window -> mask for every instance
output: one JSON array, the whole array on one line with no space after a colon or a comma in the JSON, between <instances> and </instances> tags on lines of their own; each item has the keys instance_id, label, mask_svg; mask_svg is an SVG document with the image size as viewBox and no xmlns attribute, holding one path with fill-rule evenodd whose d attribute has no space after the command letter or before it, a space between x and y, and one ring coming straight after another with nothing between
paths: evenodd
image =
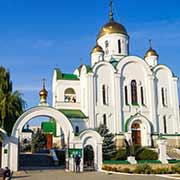
<instances>
[{"instance_id":1,"label":"window","mask_svg":"<svg viewBox=\"0 0 180 180\"><path fill-rule=\"evenodd\" d=\"M77 125L75 128L75 132L76 134L79 133L79 127Z\"/></svg>"},{"instance_id":2,"label":"window","mask_svg":"<svg viewBox=\"0 0 180 180\"><path fill-rule=\"evenodd\" d=\"M121 40L118 40L118 53L121 53Z\"/></svg>"},{"instance_id":3,"label":"window","mask_svg":"<svg viewBox=\"0 0 180 180\"><path fill-rule=\"evenodd\" d=\"M103 118L103 124L106 125L107 125L106 113L105 115L104 113Z\"/></svg>"},{"instance_id":4,"label":"window","mask_svg":"<svg viewBox=\"0 0 180 180\"><path fill-rule=\"evenodd\" d=\"M107 41L105 41L105 48L108 48L109 46L109 42Z\"/></svg>"},{"instance_id":5,"label":"window","mask_svg":"<svg viewBox=\"0 0 180 180\"><path fill-rule=\"evenodd\" d=\"M64 102L70 102L75 103L76 101L76 95L74 90L75 89L69 88L65 90L64 95Z\"/></svg>"},{"instance_id":6,"label":"window","mask_svg":"<svg viewBox=\"0 0 180 180\"><path fill-rule=\"evenodd\" d=\"M125 89L125 104L128 105L128 90L126 85L124 91Z\"/></svg>"},{"instance_id":7,"label":"window","mask_svg":"<svg viewBox=\"0 0 180 180\"><path fill-rule=\"evenodd\" d=\"M131 97L132 105L138 105L137 96L137 84L135 80L132 80L131 83Z\"/></svg>"},{"instance_id":8,"label":"window","mask_svg":"<svg viewBox=\"0 0 180 180\"><path fill-rule=\"evenodd\" d=\"M106 86L104 84L102 87L102 92L103 104L106 105Z\"/></svg>"},{"instance_id":9,"label":"window","mask_svg":"<svg viewBox=\"0 0 180 180\"><path fill-rule=\"evenodd\" d=\"M141 104L144 105L145 105L144 100L144 90L142 86L140 90L141 90Z\"/></svg>"},{"instance_id":10,"label":"window","mask_svg":"<svg viewBox=\"0 0 180 180\"><path fill-rule=\"evenodd\" d=\"M164 132L166 135L167 131L167 125L166 116L163 116L163 120L164 128Z\"/></svg>"},{"instance_id":11,"label":"window","mask_svg":"<svg viewBox=\"0 0 180 180\"><path fill-rule=\"evenodd\" d=\"M162 103L163 106L166 106L165 99L165 89L163 88L161 88L161 91Z\"/></svg>"}]
</instances>

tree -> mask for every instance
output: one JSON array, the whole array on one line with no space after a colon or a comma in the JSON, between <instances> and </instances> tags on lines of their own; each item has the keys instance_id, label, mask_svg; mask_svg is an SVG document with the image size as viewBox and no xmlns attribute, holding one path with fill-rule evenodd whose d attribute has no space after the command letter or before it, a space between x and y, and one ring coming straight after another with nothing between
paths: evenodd
<instances>
[{"instance_id":1,"label":"tree","mask_svg":"<svg viewBox=\"0 0 180 180\"><path fill-rule=\"evenodd\" d=\"M106 126L106 125L101 124L98 128L97 130L102 137L104 137L103 144L103 148L102 146L103 152L103 160L109 160L114 157L114 156L116 152L116 147L114 141L114 135L111 133L109 131Z\"/></svg>"},{"instance_id":2,"label":"tree","mask_svg":"<svg viewBox=\"0 0 180 180\"><path fill-rule=\"evenodd\" d=\"M32 142L32 151L35 152L33 151L39 152L41 149L46 148L47 143L47 139L45 135L45 134L42 133L41 129L38 128L37 132L33 135Z\"/></svg>"},{"instance_id":3,"label":"tree","mask_svg":"<svg viewBox=\"0 0 180 180\"><path fill-rule=\"evenodd\" d=\"M12 82L10 79L10 73L4 67L0 66L0 124L1 128L5 129L9 135L11 133L13 126L15 122L23 112L25 107L25 102L22 98L22 94L21 93L17 91L13 92L12 89Z\"/></svg>"}]
</instances>

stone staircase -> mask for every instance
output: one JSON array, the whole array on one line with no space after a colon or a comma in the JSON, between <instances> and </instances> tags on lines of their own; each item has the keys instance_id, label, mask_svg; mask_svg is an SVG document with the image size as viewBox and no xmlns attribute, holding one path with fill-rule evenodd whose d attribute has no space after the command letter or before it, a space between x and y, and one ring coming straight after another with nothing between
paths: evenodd
<instances>
[{"instance_id":1,"label":"stone staircase","mask_svg":"<svg viewBox=\"0 0 180 180\"><path fill-rule=\"evenodd\" d=\"M167 147L167 154L169 158L173 159L180 160L180 150L175 148L176 147L168 146Z\"/></svg>"},{"instance_id":2,"label":"stone staircase","mask_svg":"<svg viewBox=\"0 0 180 180\"><path fill-rule=\"evenodd\" d=\"M20 168L23 167L45 167L54 166L54 162L52 157L48 154L40 154L36 153L38 154L20 154L19 156L20 160L19 158L19 164Z\"/></svg>"}]
</instances>

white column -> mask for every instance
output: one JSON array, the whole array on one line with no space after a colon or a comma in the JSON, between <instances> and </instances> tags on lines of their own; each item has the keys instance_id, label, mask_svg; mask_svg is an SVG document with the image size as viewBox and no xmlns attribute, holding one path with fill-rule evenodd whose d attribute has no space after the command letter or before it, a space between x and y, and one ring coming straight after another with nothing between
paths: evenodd
<instances>
[{"instance_id":1,"label":"white column","mask_svg":"<svg viewBox=\"0 0 180 180\"><path fill-rule=\"evenodd\" d=\"M11 137L9 147L9 166L12 171L18 171L18 158L19 154L18 147L18 139L14 138L16 137Z\"/></svg>"},{"instance_id":2,"label":"white column","mask_svg":"<svg viewBox=\"0 0 180 180\"><path fill-rule=\"evenodd\" d=\"M159 139L158 141L157 139L158 149L159 157L158 158L163 164L167 164L168 163L167 158L167 149L166 148L167 144L167 140L163 139Z\"/></svg>"},{"instance_id":3,"label":"white column","mask_svg":"<svg viewBox=\"0 0 180 180\"><path fill-rule=\"evenodd\" d=\"M91 73L90 72L87 76L87 100L88 110L89 124L89 128L95 128L95 107L94 92L93 78L93 74Z\"/></svg>"},{"instance_id":4,"label":"white column","mask_svg":"<svg viewBox=\"0 0 180 180\"><path fill-rule=\"evenodd\" d=\"M102 151L102 143L98 143L100 144L97 144L96 151L96 161L94 162L97 162L96 166L97 164L96 170L99 171L101 170L103 162Z\"/></svg>"},{"instance_id":5,"label":"white column","mask_svg":"<svg viewBox=\"0 0 180 180\"><path fill-rule=\"evenodd\" d=\"M115 106L115 118L114 116L115 124L115 132L118 133L123 131L122 122L122 114L121 112L122 108L121 110L122 105L123 91L121 93L120 84L120 74L115 74L114 77L114 89L115 93L114 91L115 97L114 96L115 100L114 98Z\"/></svg>"},{"instance_id":6,"label":"white column","mask_svg":"<svg viewBox=\"0 0 180 180\"><path fill-rule=\"evenodd\" d=\"M5 168L6 166L9 167L8 162L9 147L9 143L8 140L4 140L3 144L2 145L2 149L1 164L1 168Z\"/></svg>"},{"instance_id":7,"label":"white column","mask_svg":"<svg viewBox=\"0 0 180 180\"><path fill-rule=\"evenodd\" d=\"M173 101L172 105L173 105L174 114L173 118L174 116L173 121L174 121L173 126L173 130L174 132L172 133L178 132L176 133L180 133L180 124L179 109L179 105L178 90L178 80L175 76L172 81L172 95L171 97Z\"/></svg>"},{"instance_id":8,"label":"white column","mask_svg":"<svg viewBox=\"0 0 180 180\"><path fill-rule=\"evenodd\" d=\"M157 125L158 121L157 123L157 103L155 99L156 99L155 96L155 88L154 77L152 76L148 76L148 100L147 105L149 106L150 110L150 119L153 125L154 131L154 132L158 132Z\"/></svg>"}]
</instances>

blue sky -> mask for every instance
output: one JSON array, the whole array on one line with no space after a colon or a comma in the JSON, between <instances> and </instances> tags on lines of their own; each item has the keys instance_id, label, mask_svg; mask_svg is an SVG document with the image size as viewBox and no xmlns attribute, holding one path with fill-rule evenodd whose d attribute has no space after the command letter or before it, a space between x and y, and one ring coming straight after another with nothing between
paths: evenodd
<instances>
[{"instance_id":1,"label":"blue sky","mask_svg":"<svg viewBox=\"0 0 180 180\"><path fill-rule=\"evenodd\" d=\"M109 0L71 0L67 1L55 0L0 0L0 64L8 68L11 74L11 79L13 80L14 90L18 90L23 93L23 97L27 104L27 108L38 105L39 99L38 93L41 87L43 77L47 79L47 85L49 92L49 102L51 105L51 85L53 69L58 66L64 72L72 73L80 63L80 58L83 58L83 63L90 64L90 51L95 44L96 36L102 25L108 22ZM148 43L149 38L153 40L153 46L160 55L159 63L168 65L179 78L180 76L180 2L179 0L153 0L149 1L141 0L114 0L114 15L115 19L123 24L126 28L130 36L130 54L143 57L149 46Z\"/></svg>"}]
</instances>

